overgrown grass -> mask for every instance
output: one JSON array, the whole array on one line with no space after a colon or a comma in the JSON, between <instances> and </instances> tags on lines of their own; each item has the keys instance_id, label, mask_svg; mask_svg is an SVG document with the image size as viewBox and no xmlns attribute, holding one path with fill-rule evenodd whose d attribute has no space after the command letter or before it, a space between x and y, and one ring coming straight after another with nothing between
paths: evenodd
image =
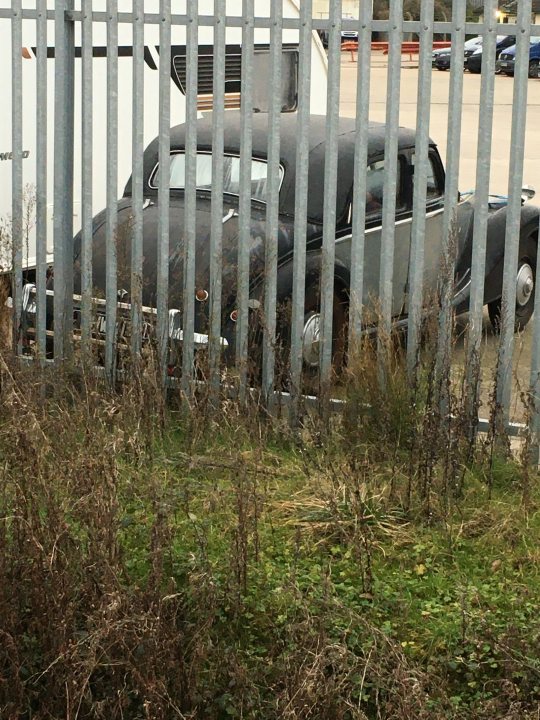
<instances>
[{"instance_id":1,"label":"overgrown grass","mask_svg":"<svg viewBox=\"0 0 540 720\"><path fill-rule=\"evenodd\" d=\"M321 718L537 719L540 700L540 523L537 475L525 462L509 457L492 439L472 441L459 399L448 393L450 415L440 414L440 381L428 352L414 389L406 383L398 348L393 352L383 391L376 381L376 366L367 348L342 383L349 402L345 416L323 422L307 412L294 432L284 420L269 418L255 406L241 407L227 400L214 414L194 405L189 412L168 410L155 383L139 379L114 394L86 378L50 376L0 362L0 718L124 718Z\"/></svg>"}]
</instances>

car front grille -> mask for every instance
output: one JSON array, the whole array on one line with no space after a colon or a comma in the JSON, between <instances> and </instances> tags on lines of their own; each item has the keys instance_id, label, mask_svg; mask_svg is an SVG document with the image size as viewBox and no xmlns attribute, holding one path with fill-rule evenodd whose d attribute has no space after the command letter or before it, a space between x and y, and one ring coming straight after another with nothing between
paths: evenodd
<instances>
[{"instance_id":1,"label":"car front grille","mask_svg":"<svg viewBox=\"0 0 540 720\"><path fill-rule=\"evenodd\" d=\"M512 60L513 58L513 56L509 54L505 53L502 53L500 56L500 60Z\"/></svg>"}]
</instances>

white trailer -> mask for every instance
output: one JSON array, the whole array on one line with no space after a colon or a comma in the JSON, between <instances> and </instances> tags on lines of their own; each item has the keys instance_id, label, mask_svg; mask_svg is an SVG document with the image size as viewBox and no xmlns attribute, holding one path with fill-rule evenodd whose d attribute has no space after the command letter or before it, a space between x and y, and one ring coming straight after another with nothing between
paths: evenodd
<instances>
[{"instance_id":1,"label":"white trailer","mask_svg":"<svg viewBox=\"0 0 540 720\"><path fill-rule=\"evenodd\" d=\"M37 111L36 92L37 72L36 49L36 20L24 19L22 57L23 133L24 236L23 265L29 269L36 263L35 212ZM93 90L92 101L93 141L93 212L97 214L106 204L107 57L106 46L106 22L93 22ZM131 23L119 22L118 34L118 198L122 193L132 169L132 109L133 31ZM11 266L11 251L9 245L12 204L12 127L11 94L8 90L0 117L0 271ZM145 145L158 135L159 24L146 24L145 28L144 71L144 141ZM54 111L55 49L53 19L47 21L47 198L48 202L47 251L52 261L53 250ZM171 32L172 53L171 72L171 126L185 121L186 28L182 25L173 25ZM81 38L80 23L75 22L74 193L74 232L80 229L81 185ZM242 33L241 27L227 27L226 43L225 72L226 108L239 107ZM198 33L199 58L198 107L200 114L212 109L213 27L200 25ZM254 33L255 53L254 57L255 71L254 104L263 113L267 102L270 29L257 27ZM327 60L320 41L314 32L312 46L311 113L326 113ZM283 96L296 98L299 30L283 29ZM11 22L0 18L0 54L8 78L12 77ZM255 0L255 17L269 17L272 0ZM283 18L299 17L299 8L294 0L283 0ZM199 16L212 16L214 11L213 0L198 0ZM241 16L242 0L227 0L227 16ZM186 13L186 0L172 0L172 13L181 15ZM144 0L145 13L159 13L159 0ZM132 12L132 0L118 0L118 12ZM93 11L107 10L107 0L94 0ZM35 10L37 3L23 0L23 8ZM11 7L11 3L0 0L0 7ZM49 9L54 10L54 0L48 0ZM80 10L80 0L76 0L74 10ZM286 109L294 111L294 103Z\"/></svg>"}]
</instances>

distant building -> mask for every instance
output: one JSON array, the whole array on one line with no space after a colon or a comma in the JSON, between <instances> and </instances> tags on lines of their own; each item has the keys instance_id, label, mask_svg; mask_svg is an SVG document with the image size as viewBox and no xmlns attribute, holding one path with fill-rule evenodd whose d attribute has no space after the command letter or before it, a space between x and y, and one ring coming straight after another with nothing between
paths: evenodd
<instances>
[{"instance_id":1,"label":"distant building","mask_svg":"<svg viewBox=\"0 0 540 720\"><path fill-rule=\"evenodd\" d=\"M347 17L351 16L355 18L359 17L360 0L342 0L342 13L343 17ZM313 18L325 18L329 16L329 0L313 0Z\"/></svg>"},{"instance_id":2,"label":"distant building","mask_svg":"<svg viewBox=\"0 0 540 720\"><path fill-rule=\"evenodd\" d=\"M519 0L504 0L499 3L500 22L507 23L514 23L516 20ZM470 4L474 9L473 10L474 14L478 15L480 23L483 21L483 15L484 5L483 0L469 0ZM531 24L540 24L540 0L532 0L532 9Z\"/></svg>"},{"instance_id":3,"label":"distant building","mask_svg":"<svg viewBox=\"0 0 540 720\"><path fill-rule=\"evenodd\" d=\"M500 5L500 10L504 18L509 18L507 22L514 22L517 16L518 0L513 0ZM532 24L540 24L540 0L533 0L532 5Z\"/></svg>"}]
</instances>

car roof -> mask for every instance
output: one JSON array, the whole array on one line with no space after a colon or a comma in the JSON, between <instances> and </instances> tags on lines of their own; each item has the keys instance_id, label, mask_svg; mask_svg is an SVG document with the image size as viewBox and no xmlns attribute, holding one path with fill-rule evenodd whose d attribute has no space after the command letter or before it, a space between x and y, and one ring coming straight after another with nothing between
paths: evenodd
<instances>
[{"instance_id":1,"label":"car roof","mask_svg":"<svg viewBox=\"0 0 540 720\"><path fill-rule=\"evenodd\" d=\"M478 36L468 40L464 42L464 47L468 49L469 48L483 44L483 38L482 36Z\"/></svg>"},{"instance_id":2,"label":"car roof","mask_svg":"<svg viewBox=\"0 0 540 720\"><path fill-rule=\"evenodd\" d=\"M283 160L296 154L298 113L282 113L280 117L280 155ZM267 158L269 131L269 115L265 113L255 113L252 117L252 143L254 156ZM224 140L225 152L240 151L241 115L239 111L227 111L224 115ZM320 115L311 115L309 122L309 149L310 155L325 145L326 139L327 117ZM338 121L338 151L340 155L354 146L356 131L356 121L352 118L340 117ZM380 156L384 152L385 130L386 126L382 123L369 122L368 157ZM200 149L210 149L212 145L213 117L210 113L197 122L197 144ZM185 144L186 125L182 124L171 129L171 149L182 149ZM398 143L400 147L405 146L409 147L414 145L415 131L399 127Z\"/></svg>"},{"instance_id":3,"label":"car roof","mask_svg":"<svg viewBox=\"0 0 540 720\"><path fill-rule=\"evenodd\" d=\"M326 151L326 137L327 117L312 115L309 121L309 168L308 217L316 221L322 220L324 188L324 163ZM280 162L284 170L284 177L280 195L280 213L294 215L295 173L298 121L298 113L282 113L280 117ZM337 149L338 153L338 176L336 210L339 217L345 210L353 182L356 133L355 119L340 117L338 123ZM268 159L269 125L269 114L257 113L252 116L252 154L254 158ZM240 151L241 129L241 114L237 111L226 111L224 115L224 154L238 155ZM386 126L382 123L370 122L368 137L368 163L384 157ZM213 117L210 113L197 122L197 150L212 151ZM149 190L147 182L158 161L158 137L146 148L144 162L145 190ZM171 128L170 141L171 152L183 151L185 147L186 124ZM399 127L398 132L398 149L412 148L415 144L415 130ZM125 192L130 195L130 182Z\"/></svg>"},{"instance_id":4,"label":"car roof","mask_svg":"<svg viewBox=\"0 0 540 720\"><path fill-rule=\"evenodd\" d=\"M517 46L515 44L506 48L505 47L505 51L506 55L510 55L514 54L515 56ZM530 41L530 46L531 48L540 43L540 38L531 38Z\"/></svg>"}]
</instances>

